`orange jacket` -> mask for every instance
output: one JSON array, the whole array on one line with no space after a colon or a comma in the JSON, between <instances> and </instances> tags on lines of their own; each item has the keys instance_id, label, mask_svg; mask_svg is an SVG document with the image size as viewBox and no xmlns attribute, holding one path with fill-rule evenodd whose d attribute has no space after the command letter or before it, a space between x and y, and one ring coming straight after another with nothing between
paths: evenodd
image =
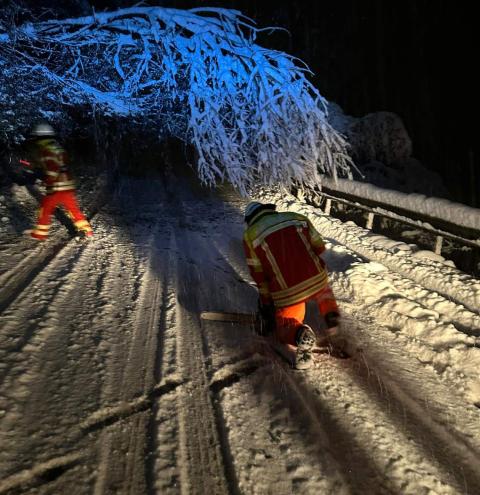
<instances>
[{"instance_id":1,"label":"orange jacket","mask_svg":"<svg viewBox=\"0 0 480 495\"><path fill-rule=\"evenodd\" d=\"M265 304L274 303L275 307L285 307L304 301L323 289L328 285L328 280L324 262L319 256L325 249L323 240L306 216L295 213L287 212L267 212L245 230L243 242L250 272L259 289L261 301Z\"/></svg>"},{"instance_id":2,"label":"orange jacket","mask_svg":"<svg viewBox=\"0 0 480 495\"><path fill-rule=\"evenodd\" d=\"M48 194L60 191L67 191L75 189L75 185L69 173L66 165L67 159L66 153L56 140L52 139L43 139L37 143L38 147L37 162L44 172L44 177L43 181Z\"/></svg>"}]
</instances>

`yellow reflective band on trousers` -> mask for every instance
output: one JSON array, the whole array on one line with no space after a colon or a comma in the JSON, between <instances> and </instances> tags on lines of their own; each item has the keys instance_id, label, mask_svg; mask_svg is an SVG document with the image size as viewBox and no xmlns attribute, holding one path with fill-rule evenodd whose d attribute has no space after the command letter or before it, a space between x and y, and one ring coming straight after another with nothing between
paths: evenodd
<instances>
[{"instance_id":1,"label":"yellow reflective band on trousers","mask_svg":"<svg viewBox=\"0 0 480 495\"><path fill-rule=\"evenodd\" d=\"M71 182L66 182L62 184L64 185L60 185L60 183L51 184L46 186L47 193L51 193L55 192L66 191L75 190L75 185L73 181Z\"/></svg>"},{"instance_id":2,"label":"yellow reflective band on trousers","mask_svg":"<svg viewBox=\"0 0 480 495\"><path fill-rule=\"evenodd\" d=\"M45 225L37 224L36 228L31 232L33 233L40 236L44 236L44 237L48 236L50 226L49 225Z\"/></svg>"},{"instance_id":3,"label":"yellow reflective band on trousers","mask_svg":"<svg viewBox=\"0 0 480 495\"><path fill-rule=\"evenodd\" d=\"M285 290L277 291L270 293L276 307L282 307L292 305L305 300L323 289L327 286L328 282L327 274L324 272Z\"/></svg>"},{"instance_id":4,"label":"yellow reflective band on trousers","mask_svg":"<svg viewBox=\"0 0 480 495\"><path fill-rule=\"evenodd\" d=\"M88 221L86 220L80 220L74 223L74 224L76 228L80 230L84 230L91 233L92 229Z\"/></svg>"}]
</instances>

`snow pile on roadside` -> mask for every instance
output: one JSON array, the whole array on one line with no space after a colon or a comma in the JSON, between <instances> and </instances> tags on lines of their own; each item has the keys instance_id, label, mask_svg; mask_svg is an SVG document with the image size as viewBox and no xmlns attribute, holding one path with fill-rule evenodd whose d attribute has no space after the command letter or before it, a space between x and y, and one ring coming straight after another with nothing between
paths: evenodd
<instances>
[{"instance_id":1,"label":"snow pile on roadside","mask_svg":"<svg viewBox=\"0 0 480 495\"><path fill-rule=\"evenodd\" d=\"M432 196L439 196L443 197L448 193L439 175L426 167L412 156L412 142L400 116L391 112L381 111L367 114L361 117L346 115L337 103L329 102L329 121L333 127L345 135L350 146L350 154L363 175L365 181L386 189L393 189L408 193L415 192Z\"/></svg>"},{"instance_id":2,"label":"snow pile on roadside","mask_svg":"<svg viewBox=\"0 0 480 495\"><path fill-rule=\"evenodd\" d=\"M433 367L438 374L464 388L467 396L471 402L480 402L480 381L478 373L480 366L480 338L461 332L463 326L459 320L469 321L478 329L476 334L480 336L480 316L464 310L460 312L460 317L450 317L448 311L450 302L431 292L425 295L425 301L421 297L422 288L418 286L406 286L398 282L385 267L377 263L356 263L346 273L356 299L362 301L367 312L381 325L394 333L400 333L406 350L422 363Z\"/></svg>"},{"instance_id":3,"label":"snow pile on roadside","mask_svg":"<svg viewBox=\"0 0 480 495\"><path fill-rule=\"evenodd\" d=\"M393 241L383 236L376 235L352 222L344 223L324 216L316 218L314 223L325 236L334 238L339 242L348 246L354 251L371 260L376 261L429 289L445 295L449 298L475 312L480 311L480 282L472 277L458 270L448 262L440 261L440 257L428 251L420 251L416 252L408 245L399 241Z\"/></svg>"},{"instance_id":4,"label":"snow pile on roadside","mask_svg":"<svg viewBox=\"0 0 480 495\"><path fill-rule=\"evenodd\" d=\"M413 252L412 246L375 235L351 222L343 223L324 214L318 209L298 202L292 195L266 194L261 198L276 203L279 210L295 211L308 217L325 238L333 240L348 247L343 249L367 258L367 262L353 262L344 274L355 300L384 330L396 334L402 348L423 364L432 367L440 377L461 390L471 403L480 404L480 378L478 372L480 368L480 282L438 259ZM335 245L330 251L335 252Z\"/></svg>"}]
</instances>

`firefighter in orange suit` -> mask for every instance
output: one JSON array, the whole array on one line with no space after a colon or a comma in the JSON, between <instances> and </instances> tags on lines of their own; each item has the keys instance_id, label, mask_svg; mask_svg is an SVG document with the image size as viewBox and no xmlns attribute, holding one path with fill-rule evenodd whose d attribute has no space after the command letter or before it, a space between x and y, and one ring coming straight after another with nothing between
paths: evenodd
<instances>
[{"instance_id":1,"label":"firefighter in orange suit","mask_svg":"<svg viewBox=\"0 0 480 495\"><path fill-rule=\"evenodd\" d=\"M311 328L304 324L306 301L314 300L326 322L327 336L332 337L336 334L339 321L339 311L335 298L329 285L325 263L320 256L325 250L323 239L306 217L294 212L275 212L275 205L252 202L245 209L245 221L247 225L244 235L244 248L250 272L259 289L260 307L264 317L270 313L274 315L276 337L281 343L299 346L306 339L310 348L315 344L316 337Z\"/></svg>"},{"instance_id":2,"label":"firefighter in orange suit","mask_svg":"<svg viewBox=\"0 0 480 495\"><path fill-rule=\"evenodd\" d=\"M75 185L68 171L66 154L55 138L55 132L50 125L41 123L37 125L32 132L35 150L35 167L40 169L46 193L41 202L36 227L29 233L33 238L42 241L47 239L51 222L51 217L57 207L63 207L74 224L81 237L91 237L93 233L91 226L79 208L75 193Z\"/></svg>"}]
</instances>

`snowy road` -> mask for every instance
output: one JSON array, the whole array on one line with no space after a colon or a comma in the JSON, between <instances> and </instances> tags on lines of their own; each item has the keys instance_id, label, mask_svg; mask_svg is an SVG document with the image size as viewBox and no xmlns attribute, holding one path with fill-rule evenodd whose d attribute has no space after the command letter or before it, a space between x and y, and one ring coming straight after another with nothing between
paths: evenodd
<instances>
[{"instance_id":1,"label":"snowy road","mask_svg":"<svg viewBox=\"0 0 480 495\"><path fill-rule=\"evenodd\" d=\"M333 286L345 315L344 329L364 351L347 361L320 354L314 369L301 373L289 369L245 326L199 321L200 310L254 311L257 296L249 281L241 245L243 200L231 192L204 193L185 177L176 177L169 182L126 180L116 197L94 217L95 240L88 244L68 243L49 258L42 270L6 302L0 321L0 493L70 494L203 494L207 493L284 494L480 494L480 419L478 379L480 321L475 280L460 279L467 291L435 286L434 265L425 276L412 264L426 261L397 254L404 248L378 243L373 247L352 227L321 216L319 228L331 242L327 258ZM2 261L7 276L19 261L18 248L11 261ZM454 287L460 273L447 266Z\"/></svg>"}]
</instances>

